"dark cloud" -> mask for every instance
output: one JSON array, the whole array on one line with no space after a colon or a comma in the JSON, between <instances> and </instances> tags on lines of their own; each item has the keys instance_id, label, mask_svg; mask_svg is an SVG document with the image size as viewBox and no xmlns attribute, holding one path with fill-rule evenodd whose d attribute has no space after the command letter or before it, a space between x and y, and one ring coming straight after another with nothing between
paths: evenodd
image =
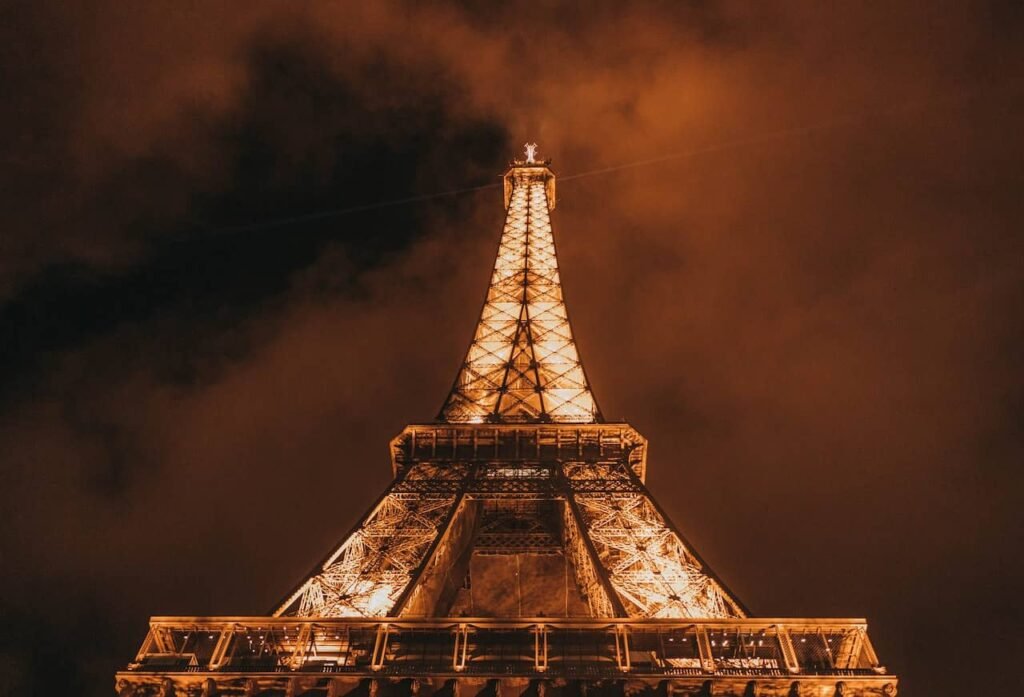
<instances>
[{"instance_id":1,"label":"dark cloud","mask_svg":"<svg viewBox=\"0 0 1024 697\"><path fill-rule=\"evenodd\" d=\"M373 56L345 55L351 75L335 71L315 31L268 38L250 49L247 85L230 114L211 122L200 119L190 146L211 150L222 174L214 183L190 176L181 164L181 152L161 151L168 143L155 142L153 152L110 164L93 190L86 221L68 222L89 225L89 218L120 217L93 225L111 224L117 229L100 234L97 244L128 242L138 251L130 260L111 268L85 259L63 260L60 248L51 248L54 258L15 291L0 313L0 332L16 338L0 349L0 363L8 376L29 380L49 352L65 350L131 323L171 314L187 316L189 334L212 322L214 331L283 294L294 272L310 266L327 246L341 251L351 273L334 281L351 285L357 273L388 259L424 232L421 210L407 206L344 216L289 221L294 212L346 209L387 197L411 196L429 186L454 186L474 179L508 147L501 125L466 117L447 107L460 96L440 66L399 66L382 53ZM363 73L399 92L398 96L369 89ZM450 152L474 152L457 162L447 159ZM164 202L173 197L172 216Z\"/></svg>"},{"instance_id":2,"label":"dark cloud","mask_svg":"<svg viewBox=\"0 0 1024 697\"><path fill-rule=\"evenodd\" d=\"M499 189L334 215L309 215L493 182L520 141L535 138L565 176L676 153L675 160L560 181L556 224L564 280L578 340L605 415L626 418L651 439L650 483L660 500L719 573L759 615L868 616L879 652L915 693L939 692L954 679L979 693L1016 686L1007 667L1019 654L1020 526L1022 259L1021 15L1013 3L863 6L812 3L753 9L746 3L470 5L373 3L363 8L266 2L246 5L10 3L0 22L0 80L6 89L0 175L7 219L0 243L0 508L5 511L0 589L0 686L12 694L108 694L113 671L134 653L149 614L262 613L345 529L388 481L386 441L406 422L430 419L444 397L478 311L502 218Z\"/></svg>"}]
</instances>

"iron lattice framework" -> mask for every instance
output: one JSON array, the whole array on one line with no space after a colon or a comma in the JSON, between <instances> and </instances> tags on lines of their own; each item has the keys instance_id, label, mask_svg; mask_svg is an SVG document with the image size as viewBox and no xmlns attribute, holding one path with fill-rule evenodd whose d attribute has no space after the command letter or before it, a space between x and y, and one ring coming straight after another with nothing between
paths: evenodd
<instances>
[{"instance_id":1,"label":"iron lattice framework","mask_svg":"<svg viewBox=\"0 0 1024 697\"><path fill-rule=\"evenodd\" d=\"M507 216L484 307L472 342L440 417L446 422L461 423L543 421L582 423L600 422L600 415L585 374L573 337L563 297L549 213L554 207L554 176L547 166L517 166L505 176Z\"/></svg>"},{"instance_id":2,"label":"iron lattice framework","mask_svg":"<svg viewBox=\"0 0 1024 697\"><path fill-rule=\"evenodd\" d=\"M366 687L372 697L383 687L398 697L410 697L425 688L443 697L458 697L459 685L481 688L535 684L537 697L550 690L568 690L567 697L612 685L615 696L662 688L694 694L777 695L895 695L896 681L877 662L862 620L755 620L683 537L646 488L647 441L628 424L603 422L580 359L563 299L549 214L555 203L555 178L547 162L537 163L532 144L525 160L514 162L504 177L506 219L483 310L466 357L436 423L410 425L390 443L394 482L337 546L264 618L155 618L137 659L118 676L121 695L223 694L336 696Z\"/></svg>"},{"instance_id":3,"label":"iron lattice framework","mask_svg":"<svg viewBox=\"0 0 1024 697\"><path fill-rule=\"evenodd\" d=\"M563 298L549 213L555 202L555 178L548 165L521 161L505 175L506 219L484 307L468 352L438 419L449 424L520 423L576 424L587 429L602 421L576 347ZM528 479L536 466L555 473L556 484L544 493L564 505L563 527L570 549L577 582L594 617L743 617L741 606L704 567L657 508L643 484L623 461L589 462L535 461L525 457L495 459L503 474L491 481ZM456 458L432 459L414 463L340 547L278 609L278 613L305 616L384 616L397 613L399 599L414 584L416 573L454 518L458 502L468 495L469 464ZM426 480L443 477L450 491L408 493L403 479Z\"/></svg>"},{"instance_id":4,"label":"iron lattice framework","mask_svg":"<svg viewBox=\"0 0 1024 697\"><path fill-rule=\"evenodd\" d=\"M461 557L474 546L468 535L456 536L450 531L466 529L484 501L506 499L554 502L561 511L559 536L575 570L575 581L593 617L729 618L747 615L740 604L710 572L658 508L642 481L646 465L646 440L626 424L547 425L430 425L410 426L391 445L397 480L342 544L280 605L275 614L312 617L399 616L421 612L421 605L401 602L408 595L422 593L418 579L421 568L438 566L431 556Z\"/></svg>"}]
</instances>

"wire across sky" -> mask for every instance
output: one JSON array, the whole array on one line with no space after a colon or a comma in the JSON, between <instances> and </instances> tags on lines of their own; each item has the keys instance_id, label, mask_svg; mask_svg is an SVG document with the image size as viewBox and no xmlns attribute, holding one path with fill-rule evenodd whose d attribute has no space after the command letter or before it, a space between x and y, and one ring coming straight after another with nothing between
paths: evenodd
<instances>
[{"instance_id":1,"label":"wire across sky","mask_svg":"<svg viewBox=\"0 0 1024 697\"><path fill-rule=\"evenodd\" d=\"M959 103L981 95L982 90L973 90L941 98L903 102L889 108L839 116L814 123L779 129L653 157L610 165L576 173L558 176L559 183L711 154L739 149L802 136L815 132L856 125L875 117L893 114L913 109L931 107L946 103ZM453 197L501 187L503 183L497 182L445 191L392 199L338 208L321 210L248 224L220 226L200 221L193 222L212 231L225 232L245 232L286 226L371 211ZM1015 83L1006 91L1018 93L1021 85Z\"/></svg>"}]
</instances>

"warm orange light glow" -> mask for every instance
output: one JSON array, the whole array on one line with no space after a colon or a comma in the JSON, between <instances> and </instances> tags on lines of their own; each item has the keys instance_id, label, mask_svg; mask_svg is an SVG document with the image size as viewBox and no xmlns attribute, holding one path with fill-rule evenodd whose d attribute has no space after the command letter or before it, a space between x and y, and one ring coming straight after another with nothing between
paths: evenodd
<instances>
[{"instance_id":1,"label":"warm orange light glow","mask_svg":"<svg viewBox=\"0 0 1024 697\"><path fill-rule=\"evenodd\" d=\"M524 421L547 420L558 422L591 423L597 420L598 411L578 355L563 298L549 213L553 174L545 167L516 166L506 176L510 191L505 225L494 267L487 299L472 343L454 389L442 412L446 422L479 423L489 416L499 421ZM526 144L527 163L533 163L536 144Z\"/></svg>"}]
</instances>

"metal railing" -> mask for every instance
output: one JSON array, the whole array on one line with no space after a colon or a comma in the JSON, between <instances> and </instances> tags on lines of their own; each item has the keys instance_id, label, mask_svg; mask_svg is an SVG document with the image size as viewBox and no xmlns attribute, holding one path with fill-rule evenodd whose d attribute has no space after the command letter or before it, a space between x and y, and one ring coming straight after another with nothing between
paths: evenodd
<instances>
[{"instance_id":1,"label":"metal railing","mask_svg":"<svg viewBox=\"0 0 1024 697\"><path fill-rule=\"evenodd\" d=\"M509 620L478 618L385 619L374 620L249 617L155 617L129 672L161 674L195 672L244 673L349 673L359 675L436 675L606 677L629 675L649 677L707 675L781 676L786 675L869 675L885 673L873 651L863 620L821 619L657 620L536 618Z\"/></svg>"}]
</instances>

